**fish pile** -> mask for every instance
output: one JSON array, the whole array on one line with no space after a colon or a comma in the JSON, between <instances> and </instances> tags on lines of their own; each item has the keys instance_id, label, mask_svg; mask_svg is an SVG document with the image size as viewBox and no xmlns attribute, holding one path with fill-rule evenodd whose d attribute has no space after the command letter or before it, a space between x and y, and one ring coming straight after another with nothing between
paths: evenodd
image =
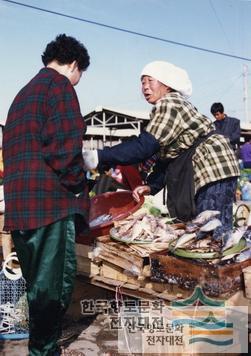
<instances>
[{"instance_id":1,"label":"fish pile","mask_svg":"<svg viewBox=\"0 0 251 356\"><path fill-rule=\"evenodd\" d=\"M185 224L167 224L165 218L156 217L148 214L146 212L136 215L131 215L125 219L117 222L115 222L116 235L120 238L122 242L130 243L137 242L141 243L148 242L170 242L176 239L180 236L186 231L184 230Z\"/></svg>"},{"instance_id":2,"label":"fish pile","mask_svg":"<svg viewBox=\"0 0 251 356\"><path fill-rule=\"evenodd\" d=\"M200 214L190 222L184 223L167 223L166 218L160 217L155 217L147 213L143 213L136 215L131 215L127 218L115 223L116 238L118 236L121 242L129 243L168 243L170 252L177 255L181 251L186 251L181 256L199 259L208 259L210 263L227 263L235 261L240 262L251 258L251 232L246 225L227 231L221 229L222 225L218 217L221 212L213 210L206 210ZM245 240L244 244L240 245L241 240ZM218 235L214 233L219 230Z\"/></svg>"},{"instance_id":3,"label":"fish pile","mask_svg":"<svg viewBox=\"0 0 251 356\"><path fill-rule=\"evenodd\" d=\"M195 252L210 252L219 250L221 243L217 240L212 239L212 235L215 230L222 225L220 220L216 217L221 213L218 211L208 210L201 213L194 219L186 224L185 232L180 238L176 240L173 246L173 250L180 248L185 248L191 250Z\"/></svg>"},{"instance_id":4,"label":"fish pile","mask_svg":"<svg viewBox=\"0 0 251 356\"><path fill-rule=\"evenodd\" d=\"M194 219L186 224L185 233L172 243L171 250L174 254L177 249L181 249L193 254L199 259L208 257L214 263L219 262L223 263L234 262L241 262L251 258L251 230L249 230L247 226L243 226L230 230L226 231L219 229L222 225L220 220L216 217L221 213L218 211L208 210L201 213ZM214 236L214 232L218 229L222 233ZM242 246L239 245L242 239L244 240ZM186 253L182 256L186 257Z\"/></svg>"}]
</instances>

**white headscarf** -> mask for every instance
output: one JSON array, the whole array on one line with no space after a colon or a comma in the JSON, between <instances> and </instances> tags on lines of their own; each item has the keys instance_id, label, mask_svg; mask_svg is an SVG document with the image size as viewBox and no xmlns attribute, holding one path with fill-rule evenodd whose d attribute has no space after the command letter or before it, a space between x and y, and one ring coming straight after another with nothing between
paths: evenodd
<instances>
[{"instance_id":1,"label":"white headscarf","mask_svg":"<svg viewBox=\"0 0 251 356\"><path fill-rule=\"evenodd\" d=\"M142 70L141 77L145 75L150 76L156 79L160 82L175 90L179 92L187 98L191 96L192 92L192 84L186 71L183 69L172 64L168 62L162 61L155 61L146 65Z\"/></svg>"}]
</instances>

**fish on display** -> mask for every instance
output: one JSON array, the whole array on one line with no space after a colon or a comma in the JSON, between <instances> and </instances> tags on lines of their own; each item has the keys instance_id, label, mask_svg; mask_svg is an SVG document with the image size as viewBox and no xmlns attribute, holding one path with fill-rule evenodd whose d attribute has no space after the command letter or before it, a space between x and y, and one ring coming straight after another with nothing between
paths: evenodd
<instances>
[{"instance_id":1,"label":"fish on display","mask_svg":"<svg viewBox=\"0 0 251 356\"><path fill-rule=\"evenodd\" d=\"M213 218L213 219L209 221L201 227L199 231L202 232L209 232L214 230L218 227L223 225L222 224L220 220L216 218Z\"/></svg>"},{"instance_id":2,"label":"fish on display","mask_svg":"<svg viewBox=\"0 0 251 356\"><path fill-rule=\"evenodd\" d=\"M208 221L207 223L200 227L199 231L197 233L196 239L201 239L208 235L208 233L212 232L213 231L218 227L222 226L222 224L220 220L216 218L212 218L214 219Z\"/></svg>"},{"instance_id":3,"label":"fish on display","mask_svg":"<svg viewBox=\"0 0 251 356\"><path fill-rule=\"evenodd\" d=\"M212 241L211 237L209 237L199 240L197 240L191 243L190 247L189 245L189 249L195 250L194 249L198 250L196 249L205 249L211 247L212 243Z\"/></svg>"},{"instance_id":4,"label":"fish on display","mask_svg":"<svg viewBox=\"0 0 251 356\"><path fill-rule=\"evenodd\" d=\"M173 229L166 224L164 219L152 216L145 213L137 215L138 216L133 215L121 221L115 221L114 225L116 232L116 236L119 237L122 242L130 243L137 242L137 243L144 242L162 242L168 243L166 242L176 239L180 231Z\"/></svg>"},{"instance_id":5,"label":"fish on display","mask_svg":"<svg viewBox=\"0 0 251 356\"><path fill-rule=\"evenodd\" d=\"M194 233L187 233L185 234L178 238L178 239L174 247L174 249L181 248L179 247L184 247L184 245L185 245L190 241L196 238L196 234Z\"/></svg>"},{"instance_id":6,"label":"fish on display","mask_svg":"<svg viewBox=\"0 0 251 356\"><path fill-rule=\"evenodd\" d=\"M245 232L243 236L247 242L251 244L251 231L250 226L248 226L246 231Z\"/></svg>"},{"instance_id":7,"label":"fish on display","mask_svg":"<svg viewBox=\"0 0 251 356\"><path fill-rule=\"evenodd\" d=\"M203 225L207 223L208 221L217 216L220 215L220 211L214 210L206 210L198 214L192 221L192 223L198 225Z\"/></svg>"},{"instance_id":8,"label":"fish on display","mask_svg":"<svg viewBox=\"0 0 251 356\"><path fill-rule=\"evenodd\" d=\"M249 248L245 250L240 253L236 258L236 262L241 262L245 261L249 259L251 259L251 248Z\"/></svg>"},{"instance_id":9,"label":"fish on display","mask_svg":"<svg viewBox=\"0 0 251 356\"><path fill-rule=\"evenodd\" d=\"M232 231L227 231L223 237L224 241L224 244L222 250L223 251L227 250L229 248L238 244L240 240L243 236L247 228L246 226L243 226L236 229Z\"/></svg>"},{"instance_id":10,"label":"fish on display","mask_svg":"<svg viewBox=\"0 0 251 356\"><path fill-rule=\"evenodd\" d=\"M133 226L132 228L130 240L131 241L135 240L135 239L140 237L143 231L143 227L141 223L140 222L136 222Z\"/></svg>"},{"instance_id":11,"label":"fish on display","mask_svg":"<svg viewBox=\"0 0 251 356\"><path fill-rule=\"evenodd\" d=\"M177 237L179 237L186 233L186 230L182 229L176 229L178 230L173 230L172 233Z\"/></svg>"},{"instance_id":12,"label":"fish on display","mask_svg":"<svg viewBox=\"0 0 251 356\"><path fill-rule=\"evenodd\" d=\"M157 243L161 242L165 243L169 243L176 239L177 237L177 236L173 234L167 233L163 230L162 229L162 233L161 236L156 235L154 235L158 237L154 238L153 243Z\"/></svg>"},{"instance_id":13,"label":"fish on display","mask_svg":"<svg viewBox=\"0 0 251 356\"><path fill-rule=\"evenodd\" d=\"M239 253L235 253L224 256L221 258L221 261L225 261L230 260L239 255L241 253L237 252Z\"/></svg>"},{"instance_id":14,"label":"fish on display","mask_svg":"<svg viewBox=\"0 0 251 356\"><path fill-rule=\"evenodd\" d=\"M186 228L186 232L191 233L195 232L199 230L199 226L197 224L191 223L187 223Z\"/></svg>"}]
</instances>

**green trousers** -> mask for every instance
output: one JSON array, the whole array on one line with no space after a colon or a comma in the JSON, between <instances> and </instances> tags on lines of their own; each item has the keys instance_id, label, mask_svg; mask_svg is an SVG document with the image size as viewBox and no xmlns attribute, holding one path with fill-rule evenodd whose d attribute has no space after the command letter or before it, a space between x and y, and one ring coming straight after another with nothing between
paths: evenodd
<instances>
[{"instance_id":1,"label":"green trousers","mask_svg":"<svg viewBox=\"0 0 251 356\"><path fill-rule=\"evenodd\" d=\"M32 230L20 231L13 231L12 236L22 272L27 284L27 296L29 308L29 356L53 356L57 348L57 341L61 334L61 325L63 316L70 302L76 274L75 233L74 216L70 216L44 227Z\"/></svg>"}]
</instances>

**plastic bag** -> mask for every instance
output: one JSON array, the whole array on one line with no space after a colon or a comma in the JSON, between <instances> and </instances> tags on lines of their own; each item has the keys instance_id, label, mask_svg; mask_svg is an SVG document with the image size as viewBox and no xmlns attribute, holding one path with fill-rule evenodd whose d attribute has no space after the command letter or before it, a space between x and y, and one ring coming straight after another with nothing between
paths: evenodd
<instances>
[{"instance_id":1,"label":"plastic bag","mask_svg":"<svg viewBox=\"0 0 251 356\"><path fill-rule=\"evenodd\" d=\"M9 267L8 263L12 261L18 262L18 260L15 252L9 254L3 264L3 268L0 272L0 339L23 339L29 337L28 330L29 325L28 318L28 305L26 295L26 284L21 272L21 268L15 268Z\"/></svg>"}]
</instances>

